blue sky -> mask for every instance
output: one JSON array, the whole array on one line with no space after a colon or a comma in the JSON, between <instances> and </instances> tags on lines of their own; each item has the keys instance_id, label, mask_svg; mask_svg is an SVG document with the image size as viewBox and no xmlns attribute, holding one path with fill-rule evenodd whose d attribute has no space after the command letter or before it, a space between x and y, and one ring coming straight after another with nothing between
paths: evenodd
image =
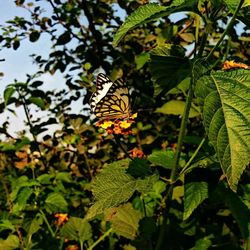
<instances>
[{"instance_id":1,"label":"blue sky","mask_svg":"<svg viewBox=\"0 0 250 250\"><path fill-rule=\"evenodd\" d=\"M11 83L16 79L19 81L26 81L26 74L33 74L38 70L37 65L34 65L30 56L30 55L34 53L38 53L46 57L49 52L51 44L49 39L47 39L45 34L43 34L37 43L32 43L27 40L22 41L20 46L17 50L9 49L4 49L0 51L0 59L5 59L5 61L0 63L0 72L4 72L4 76L0 78L0 99L4 98L3 97L3 92L6 86ZM14 16L18 16L29 17L29 13L25 9L21 8L17 8L13 0L0 0L0 25L4 24L5 22L14 18ZM16 113L16 116L7 111L0 115L0 126L6 121L7 117L11 117L10 121L11 121L9 129L10 133L15 137L15 133L23 129L24 127L23 118L24 120L24 112L22 108L17 108L13 107ZM64 81L60 73L57 73L52 76L49 74L44 74L41 78L44 82L43 88L48 89L64 88ZM41 117L42 116L46 117L46 113L41 112L32 115ZM44 0L43 4L45 4L44 8L49 9Z\"/></svg>"}]
</instances>

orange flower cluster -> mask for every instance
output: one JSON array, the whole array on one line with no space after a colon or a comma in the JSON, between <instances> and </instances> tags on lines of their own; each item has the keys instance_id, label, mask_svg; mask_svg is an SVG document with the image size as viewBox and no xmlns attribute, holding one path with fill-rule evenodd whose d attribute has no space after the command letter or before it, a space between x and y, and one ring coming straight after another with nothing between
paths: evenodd
<instances>
[{"instance_id":1,"label":"orange flower cluster","mask_svg":"<svg viewBox=\"0 0 250 250\"><path fill-rule=\"evenodd\" d=\"M79 247L76 245L70 245L65 249L68 250L79 250Z\"/></svg>"},{"instance_id":2,"label":"orange flower cluster","mask_svg":"<svg viewBox=\"0 0 250 250\"><path fill-rule=\"evenodd\" d=\"M121 134L125 135L132 134L132 130L131 125L136 121L134 120L137 116L137 114L134 114L127 119L122 119L108 120L110 119L102 120L100 121L95 124L96 126L105 129L108 134Z\"/></svg>"},{"instance_id":3,"label":"orange flower cluster","mask_svg":"<svg viewBox=\"0 0 250 250\"><path fill-rule=\"evenodd\" d=\"M59 214L55 214L54 217L58 219L57 220L55 223L57 226L61 226L62 225L66 222L67 222L69 218L68 219L68 214L64 213L66 214L62 213L57 213Z\"/></svg>"},{"instance_id":4,"label":"orange flower cluster","mask_svg":"<svg viewBox=\"0 0 250 250\"><path fill-rule=\"evenodd\" d=\"M131 158L144 158L145 155L144 154L142 150L135 147L135 148L129 151Z\"/></svg>"},{"instance_id":5,"label":"orange flower cluster","mask_svg":"<svg viewBox=\"0 0 250 250\"><path fill-rule=\"evenodd\" d=\"M234 60L230 60L232 61L225 61L223 65L223 69L222 67L223 70L227 70L235 68L239 68L250 69L250 66L246 65L246 64L234 62Z\"/></svg>"}]
</instances>

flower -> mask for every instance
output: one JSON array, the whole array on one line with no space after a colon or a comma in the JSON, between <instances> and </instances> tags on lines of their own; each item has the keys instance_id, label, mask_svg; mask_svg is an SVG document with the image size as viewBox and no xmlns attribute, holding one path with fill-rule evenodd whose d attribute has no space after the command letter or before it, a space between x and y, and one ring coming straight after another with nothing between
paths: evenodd
<instances>
[{"instance_id":1,"label":"flower","mask_svg":"<svg viewBox=\"0 0 250 250\"><path fill-rule=\"evenodd\" d=\"M250 69L250 66L247 65L242 63L234 62L234 60L230 60L232 61L225 61L223 65L223 69L222 67L223 70L227 70L235 68L239 68Z\"/></svg>"},{"instance_id":2,"label":"flower","mask_svg":"<svg viewBox=\"0 0 250 250\"><path fill-rule=\"evenodd\" d=\"M145 156L142 150L135 147L135 148L129 151L131 158L143 158Z\"/></svg>"},{"instance_id":3,"label":"flower","mask_svg":"<svg viewBox=\"0 0 250 250\"><path fill-rule=\"evenodd\" d=\"M131 127L134 122L135 122L134 120L137 116L137 112L126 119L122 118L124 119L119 118L114 120L115 121L111 120L105 119L107 120L102 120L96 123L96 126L104 129L109 134L119 134L128 135L133 133Z\"/></svg>"},{"instance_id":4,"label":"flower","mask_svg":"<svg viewBox=\"0 0 250 250\"><path fill-rule=\"evenodd\" d=\"M58 219L57 220L55 223L57 226L61 226L62 225L66 222L67 222L69 218L68 219L68 214L66 213L57 213L59 214L55 214L54 217Z\"/></svg>"},{"instance_id":5,"label":"flower","mask_svg":"<svg viewBox=\"0 0 250 250\"><path fill-rule=\"evenodd\" d=\"M71 245L67 246L66 250L79 250L79 247L76 245Z\"/></svg>"}]
</instances>

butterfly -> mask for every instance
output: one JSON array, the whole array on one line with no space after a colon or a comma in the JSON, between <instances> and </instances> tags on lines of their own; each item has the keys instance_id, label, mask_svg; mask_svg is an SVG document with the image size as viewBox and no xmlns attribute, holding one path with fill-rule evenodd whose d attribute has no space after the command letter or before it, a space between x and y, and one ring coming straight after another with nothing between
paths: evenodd
<instances>
[{"instance_id":1,"label":"butterfly","mask_svg":"<svg viewBox=\"0 0 250 250\"><path fill-rule=\"evenodd\" d=\"M97 75L96 87L96 91L92 95L90 99L90 105L93 112L97 118L110 120L115 119L122 119L130 116L131 112L129 97L129 92L123 80L119 79L114 82L112 82L110 78L106 75L102 73Z\"/></svg>"}]
</instances>

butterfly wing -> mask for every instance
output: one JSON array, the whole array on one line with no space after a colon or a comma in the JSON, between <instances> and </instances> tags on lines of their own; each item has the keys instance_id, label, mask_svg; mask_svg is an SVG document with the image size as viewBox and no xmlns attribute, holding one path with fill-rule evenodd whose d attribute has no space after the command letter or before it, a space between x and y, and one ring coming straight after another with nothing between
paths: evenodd
<instances>
[{"instance_id":1,"label":"butterfly wing","mask_svg":"<svg viewBox=\"0 0 250 250\"><path fill-rule=\"evenodd\" d=\"M100 73L99 75L98 73L96 84L96 90L92 95L90 99L90 105L93 112L95 113L95 110L97 105L104 96L106 95L110 88L113 84L113 82L104 74Z\"/></svg>"},{"instance_id":2,"label":"butterfly wing","mask_svg":"<svg viewBox=\"0 0 250 250\"><path fill-rule=\"evenodd\" d=\"M115 119L127 117L130 115L129 94L128 90L124 82L119 79L113 83L106 75L102 74L100 80L98 74L97 83L97 91L93 95L91 99L91 107L97 118L102 118ZM102 83L105 86L101 86ZM112 83L110 86L110 82Z\"/></svg>"}]
</instances>

